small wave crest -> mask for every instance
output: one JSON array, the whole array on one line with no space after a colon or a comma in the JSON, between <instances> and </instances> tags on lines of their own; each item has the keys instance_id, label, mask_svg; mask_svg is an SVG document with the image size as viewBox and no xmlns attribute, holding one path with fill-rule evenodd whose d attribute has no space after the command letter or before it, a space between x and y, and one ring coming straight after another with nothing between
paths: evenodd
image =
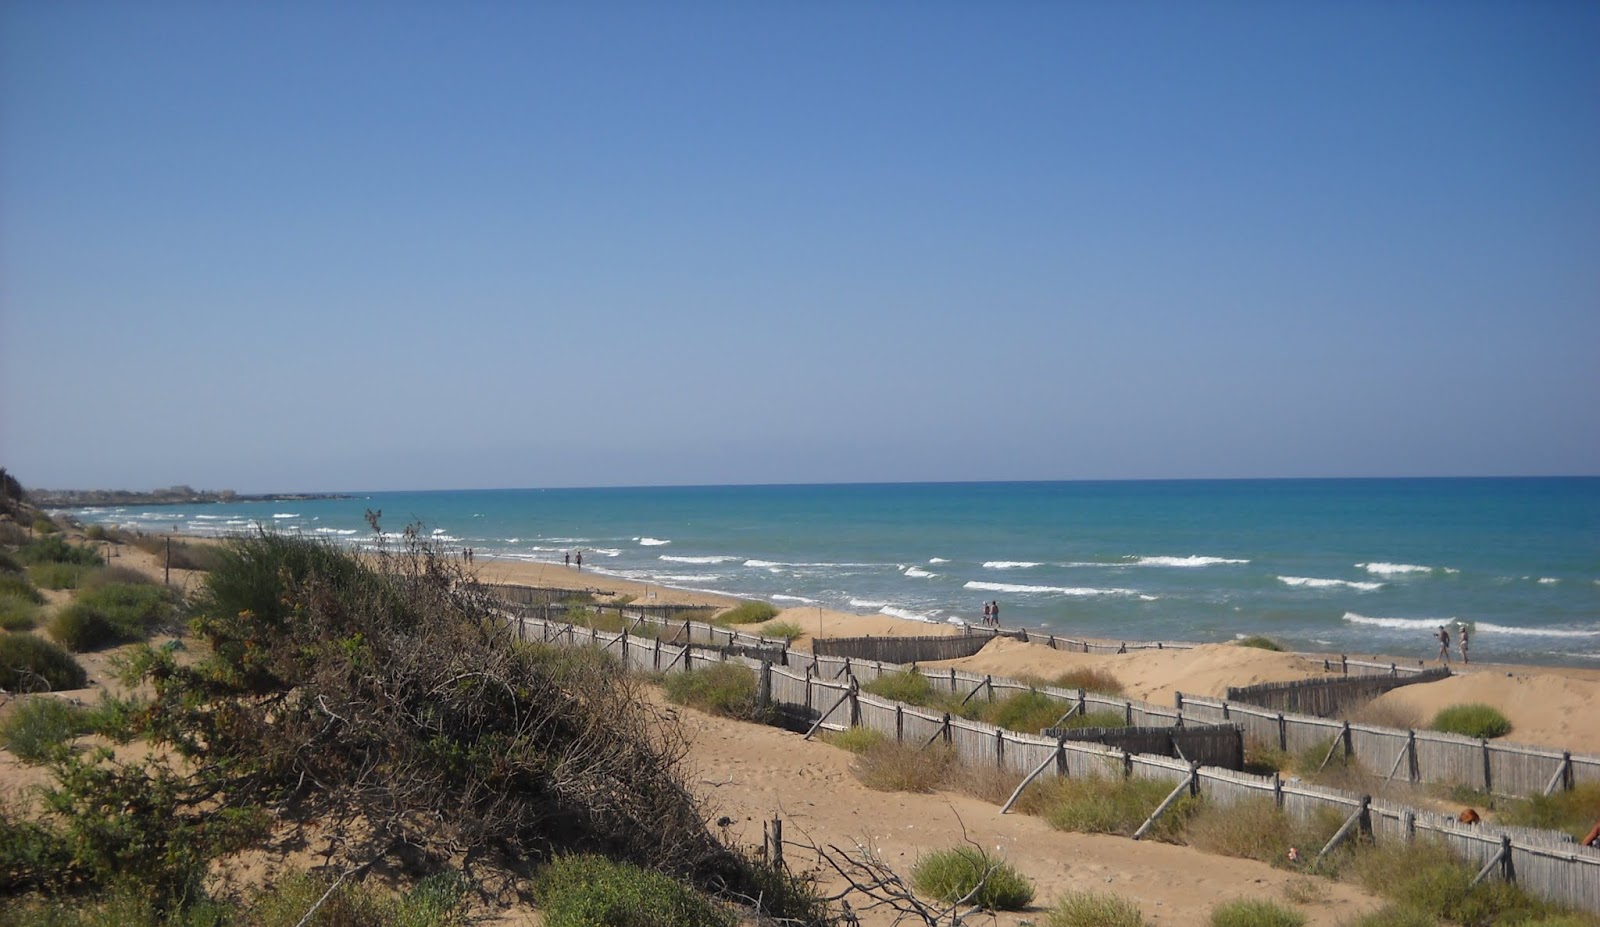
<instances>
[{"instance_id":1,"label":"small wave crest","mask_svg":"<svg viewBox=\"0 0 1600 927\"><path fill-rule=\"evenodd\" d=\"M1433 572L1434 568L1422 565L1380 562L1354 564L1356 567L1377 575L1398 575L1428 573Z\"/></svg>"},{"instance_id":2,"label":"small wave crest","mask_svg":"<svg viewBox=\"0 0 1600 927\"><path fill-rule=\"evenodd\" d=\"M710 556L683 556L661 555L657 558L662 561L682 563L701 564L713 564L729 562L739 560L739 557L714 555Z\"/></svg>"},{"instance_id":3,"label":"small wave crest","mask_svg":"<svg viewBox=\"0 0 1600 927\"><path fill-rule=\"evenodd\" d=\"M1194 555L1185 557L1159 556L1142 556L1134 558L1132 566L1140 566L1191 568L1217 565L1234 564L1248 564L1251 560Z\"/></svg>"},{"instance_id":4,"label":"small wave crest","mask_svg":"<svg viewBox=\"0 0 1600 927\"><path fill-rule=\"evenodd\" d=\"M1374 591L1383 587L1383 583L1305 577L1283 576L1277 576L1280 581L1290 586L1309 588L1351 588L1361 591Z\"/></svg>"},{"instance_id":5,"label":"small wave crest","mask_svg":"<svg viewBox=\"0 0 1600 927\"><path fill-rule=\"evenodd\" d=\"M288 519L302 517L296 513L277 513L272 515L272 518L277 519Z\"/></svg>"},{"instance_id":6,"label":"small wave crest","mask_svg":"<svg viewBox=\"0 0 1600 927\"><path fill-rule=\"evenodd\" d=\"M910 566L904 572L905 576L913 578L935 578L938 574L925 570L915 566Z\"/></svg>"},{"instance_id":7,"label":"small wave crest","mask_svg":"<svg viewBox=\"0 0 1600 927\"><path fill-rule=\"evenodd\" d=\"M671 543L670 539L658 539L650 537L641 537L635 540L642 546L664 546Z\"/></svg>"},{"instance_id":8,"label":"small wave crest","mask_svg":"<svg viewBox=\"0 0 1600 927\"><path fill-rule=\"evenodd\" d=\"M933 623L937 620L931 616L906 609L885 605L879 609L880 614L902 619L929 623Z\"/></svg>"},{"instance_id":9,"label":"small wave crest","mask_svg":"<svg viewBox=\"0 0 1600 927\"><path fill-rule=\"evenodd\" d=\"M1036 567L1042 565L1038 562L1016 561L987 561L983 563L983 567L989 569L997 569L1001 570L1010 569L1019 569Z\"/></svg>"},{"instance_id":10,"label":"small wave crest","mask_svg":"<svg viewBox=\"0 0 1600 927\"><path fill-rule=\"evenodd\" d=\"M798 602L806 604L814 604L817 600L803 596L780 594L774 594L769 597L775 601L787 601Z\"/></svg>"},{"instance_id":11,"label":"small wave crest","mask_svg":"<svg viewBox=\"0 0 1600 927\"><path fill-rule=\"evenodd\" d=\"M928 562L931 564L940 564L949 562L948 558L936 557L931 557Z\"/></svg>"},{"instance_id":12,"label":"small wave crest","mask_svg":"<svg viewBox=\"0 0 1600 927\"><path fill-rule=\"evenodd\" d=\"M1344 621L1354 624L1404 630L1436 630L1441 624L1453 629L1461 623L1455 618L1419 618L1373 617L1347 612L1343 617ZM1473 622L1472 625L1479 634L1491 634L1553 638L1600 638L1600 629L1572 629L1513 627L1484 622Z\"/></svg>"},{"instance_id":13,"label":"small wave crest","mask_svg":"<svg viewBox=\"0 0 1600 927\"><path fill-rule=\"evenodd\" d=\"M888 605L888 601L867 600L852 598L848 600L851 607L857 608L880 609Z\"/></svg>"},{"instance_id":14,"label":"small wave crest","mask_svg":"<svg viewBox=\"0 0 1600 927\"><path fill-rule=\"evenodd\" d=\"M1136 590L1117 588L1066 587L1020 584L996 583L977 581L969 581L963 585L968 589L1025 594L1053 594L1088 597L1097 596L1139 595Z\"/></svg>"}]
</instances>

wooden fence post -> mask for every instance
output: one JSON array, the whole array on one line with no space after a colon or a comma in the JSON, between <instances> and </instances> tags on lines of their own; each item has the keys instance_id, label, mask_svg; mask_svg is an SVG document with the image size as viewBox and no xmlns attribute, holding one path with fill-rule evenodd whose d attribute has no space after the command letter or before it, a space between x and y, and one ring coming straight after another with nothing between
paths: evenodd
<instances>
[{"instance_id":1,"label":"wooden fence post","mask_svg":"<svg viewBox=\"0 0 1600 927\"><path fill-rule=\"evenodd\" d=\"M1572 775L1571 752L1563 751L1561 763L1557 770L1545 787L1543 794L1547 796L1553 792L1559 781L1565 791L1573 788Z\"/></svg>"},{"instance_id":2,"label":"wooden fence post","mask_svg":"<svg viewBox=\"0 0 1600 927\"><path fill-rule=\"evenodd\" d=\"M1287 751L1287 734L1285 718L1283 712L1278 712L1276 717L1278 728L1280 750Z\"/></svg>"},{"instance_id":3,"label":"wooden fence post","mask_svg":"<svg viewBox=\"0 0 1600 927\"><path fill-rule=\"evenodd\" d=\"M904 715L902 703L896 702L895 708L896 726L896 743L903 743L904 739Z\"/></svg>"},{"instance_id":4,"label":"wooden fence post","mask_svg":"<svg viewBox=\"0 0 1600 927\"><path fill-rule=\"evenodd\" d=\"M1415 730L1408 730L1408 750L1409 754L1408 773L1410 781L1414 783L1420 781L1420 769Z\"/></svg>"},{"instance_id":5,"label":"wooden fence post","mask_svg":"<svg viewBox=\"0 0 1600 927\"><path fill-rule=\"evenodd\" d=\"M1283 782L1281 772L1275 772L1273 786L1275 806L1281 810L1284 806Z\"/></svg>"},{"instance_id":6,"label":"wooden fence post","mask_svg":"<svg viewBox=\"0 0 1600 927\"><path fill-rule=\"evenodd\" d=\"M1484 791L1492 794L1493 790L1492 772L1491 753L1489 743L1487 739L1481 740L1483 775L1483 783Z\"/></svg>"},{"instance_id":7,"label":"wooden fence post","mask_svg":"<svg viewBox=\"0 0 1600 927\"><path fill-rule=\"evenodd\" d=\"M758 687L758 702L764 712L770 709L772 701L772 664L764 659L761 664Z\"/></svg>"},{"instance_id":8,"label":"wooden fence post","mask_svg":"<svg viewBox=\"0 0 1600 927\"><path fill-rule=\"evenodd\" d=\"M1402 814L1402 826L1405 839L1407 843L1414 842L1416 835L1416 819L1415 812L1407 808Z\"/></svg>"}]
</instances>

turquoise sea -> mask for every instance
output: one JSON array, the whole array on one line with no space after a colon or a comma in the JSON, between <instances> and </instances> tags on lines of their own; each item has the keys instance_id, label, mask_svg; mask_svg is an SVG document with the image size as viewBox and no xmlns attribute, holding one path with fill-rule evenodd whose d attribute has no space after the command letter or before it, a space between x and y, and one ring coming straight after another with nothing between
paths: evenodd
<instances>
[{"instance_id":1,"label":"turquoise sea","mask_svg":"<svg viewBox=\"0 0 1600 927\"><path fill-rule=\"evenodd\" d=\"M566 551L584 550L586 570L679 587L928 621L979 620L982 602L998 600L1004 623L1112 639L1220 641L1266 633L1297 649L1432 657L1431 633L1440 623L1473 622L1473 656L1482 660L1600 666L1600 478L1532 478L986 483L619 488L369 493L342 500L76 510L85 521L212 535L266 528L354 544L373 542L365 511L381 510L383 531L396 536L408 522L452 548L473 547L479 563L493 557L559 562Z\"/></svg>"}]
</instances>

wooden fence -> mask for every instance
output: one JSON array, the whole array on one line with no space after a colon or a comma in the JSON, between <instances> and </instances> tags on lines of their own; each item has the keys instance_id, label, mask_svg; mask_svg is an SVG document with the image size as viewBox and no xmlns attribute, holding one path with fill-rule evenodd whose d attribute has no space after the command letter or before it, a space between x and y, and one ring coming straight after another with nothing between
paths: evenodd
<instances>
[{"instance_id":1,"label":"wooden fence","mask_svg":"<svg viewBox=\"0 0 1600 927\"><path fill-rule=\"evenodd\" d=\"M1244 765L1244 743L1242 726L1228 724L1172 727L1049 728L1041 732L1044 736L1080 742L1094 742L1117 748L1129 753L1167 756L1204 766L1241 770Z\"/></svg>"},{"instance_id":2,"label":"wooden fence","mask_svg":"<svg viewBox=\"0 0 1600 927\"><path fill-rule=\"evenodd\" d=\"M690 670L722 662L739 662L756 672L761 696L786 713L810 720L813 726L839 731L857 725L923 748L942 741L967 764L991 766L1021 776L1118 776L1147 778L1177 784L1188 780L1191 790L1224 807L1250 800L1269 801L1289 815L1305 817L1327 807L1340 812L1378 843L1428 836L1441 840L1471 866L1497 869L1537 897L1583 910L1600 913L1600 850L1576 846L1565 835L1482 824L1464 825L1444 815L1408 808L1366 796L1155 755L1135 753L1108 745L1018 733L861 693L855 669L882 672L882 664L791 652L788 668L693 644L666 644L660 638L599 631L536 618L512 619L519 636L570 645L586 645L617 653L627 667L655 672ZM1120 700L1127 717L1167 717L1175 725L1180 713ZM1055 691L1058 697L1077 700L1079 705L1120 702L1090 693ZM938 673L928 678L964 687L974 679ZM1224 710L1251 719L1258 708L1221 704ZM1004 690L1013 684L986 676L975 685ZM1340 735L1356 736L1353 727L1334 723ZM1199 707L1200 700L1184 699L1186 707Z\"/></svg>"},{"instance_id":3,"label":"wooden fence","mask_svg":"<svg viewBox=\"0 0 1600 927\"><path fill-rule=\"evenodd\" d=\"M835 638L814 639L811 643L812 653L828 656L848 656L855 659L900 664L956 659L976 654L992 640L994 636L968 633L963 635Z\"/></svg>"},{"instance_id":4,"label":"wooden fence","mask_svg":"<svg viewBox=\"0 0 1600 927\"><path fill-rule=\"evenodd\" d=\"M1327 717L1342 713L1345 709L1365 703L1395 688L1418 683L1439 680L1451 675L1447 667L1402 675L1359 675L1328 679L1316 678L1227 688L1226 701L1241 702L1271 709Z\"/></svg>"}]
</instances>

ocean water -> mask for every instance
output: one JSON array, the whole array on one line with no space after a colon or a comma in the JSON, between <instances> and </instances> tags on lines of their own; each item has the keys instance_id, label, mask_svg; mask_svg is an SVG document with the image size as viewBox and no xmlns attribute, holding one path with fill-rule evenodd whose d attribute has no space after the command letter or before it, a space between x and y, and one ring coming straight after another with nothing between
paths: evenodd
<instances>
[{"instance_id":1,"label":"ocean water","mask_svg":"<svg viewBox=\"0 0 1600 927\"><path fill-rule=\"evenodd\" d=\"M478 562L493 558L559 562L566 551L584 550L585 570L664 585L925 621L980 620L982 602L998 600L1003 624L1111 639L1217 641L1263 633L1297 649L1431 658L1437 649L1430 636L1440 623L1472 622L1477 660L1600 666L1600 478L1303 480L904 484L571 489L370 493L343 500L76 510L84 521L211 535L267 528L353 544L373 542L365 511L382 510L381 528L393 537L411 522L442 545L474 548Z\"/></svg>"}]
</instances>

